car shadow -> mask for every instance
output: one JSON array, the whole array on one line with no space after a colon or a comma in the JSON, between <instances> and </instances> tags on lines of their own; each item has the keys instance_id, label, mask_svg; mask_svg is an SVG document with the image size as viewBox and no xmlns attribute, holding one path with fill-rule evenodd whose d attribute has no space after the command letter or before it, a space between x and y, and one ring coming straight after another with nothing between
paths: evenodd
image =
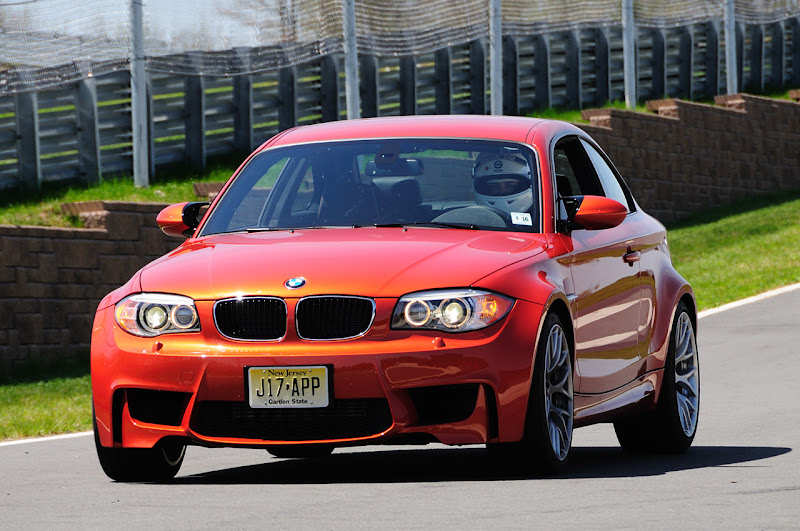
<instances>
[{"instance_id":1,"label":"car shadow","mask_svg":"<svg viewBox=\"0 0 800 531\"><path fill-rule=\"evenodd\" d=\"M219 470L175 478L172 482L182 484L305 484L392 483L463 481L499 481L536 479L532 475L519 473L511 467L499 467L484 448L447 448L443 449L412 449L339 453L320 459L273 459L261 464ZM611 478L656 476L676 471L727 466L760 466L757 462L791 452L792 448L776 447L714 446L691 447L686 453L679 455L627 455L619 447L574 447L569 467L564 474L544 479Z\"/></svg>"}]
</instances>

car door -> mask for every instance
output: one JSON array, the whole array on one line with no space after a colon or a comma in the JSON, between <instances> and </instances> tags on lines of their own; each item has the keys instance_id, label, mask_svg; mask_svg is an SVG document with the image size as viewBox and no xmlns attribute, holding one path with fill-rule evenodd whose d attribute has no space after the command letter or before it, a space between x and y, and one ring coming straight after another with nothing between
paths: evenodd
<instances>
[{"instance_id":1,"label":"car door","mask_svg":"<svg viewBox=\"0 0 800 531\"><path fill-rule=\"evenodd\" d=\"M603 393L617 388L635 379L641 363L639 330L642 290L635 223L631 222L632 213L619 226L601 230L572 229L564 232L571 250L568 260L573 282L572 309L575 318L576 380L576 391L582 393ZM553 156L558 196L598 195L612 198L622 203L630 212L636 207L614 172L597 149L587 141L576 136L562 138L555 144ZM564 203L560 200L560 217L567 218Z\"/></svg>"}]
</instances>

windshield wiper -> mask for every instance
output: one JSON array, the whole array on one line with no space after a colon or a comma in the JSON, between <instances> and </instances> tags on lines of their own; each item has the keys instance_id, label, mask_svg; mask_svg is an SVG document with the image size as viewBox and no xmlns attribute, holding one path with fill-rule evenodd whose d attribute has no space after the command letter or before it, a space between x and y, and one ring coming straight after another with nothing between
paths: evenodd
<instances>
[{"instance_id":1,"label":"windshield wiper","mask_svg":"<svg viewBox=\"0 0 800 531\"><path fill-rule=\"evenodd\" d=\"M253 233L275 231L292 231L318 229L357 228L361 226L355 225L310 225L312 226L290 227L251 227L243 230L249 233Z\"/></svg>"},{"instance_id":2,"label":"windshield wiper","mask_svg":"<svg viewBox=\"0 0 800 531\"><path fill-rule=\"evenodd\" d=\"M378 223L372 225L375 227L380 228L406 227L411 226L438 227L474 230L480 230L480 227L473 224L462 224L431 221L425 222L409 222L387 223Z\"/></svg>"}]
</instances>

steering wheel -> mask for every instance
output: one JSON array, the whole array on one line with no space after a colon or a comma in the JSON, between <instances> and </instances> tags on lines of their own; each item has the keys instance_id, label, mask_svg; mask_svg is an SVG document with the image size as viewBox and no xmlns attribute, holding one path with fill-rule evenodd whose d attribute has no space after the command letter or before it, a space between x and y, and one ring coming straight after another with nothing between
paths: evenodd
<instances>
[{"instance_id":1,"label":"steering wheel","mask_svg":"<svg viewBox=\"0 0 800 531\"><path fill-rule=\"evenodd\" d=\"M496 214L502 218L505 223L507 228L511 228L512 224L511 215L507 212L499 208L486 205L475 205L479 208L485 210L490 211Z\"/></svg>"},{"instance_id":2,"label":"steering wheel","mask_svg":"<svg viewBox=\"0 0 800 531\"><path fill-rule=\"evenodd\" d=\"M511 215L498 208L484 205L472 205L446 212L433 219L432 222L453 223L482 226L496 228L511 228Z\"/></svg>"}]
</instances>

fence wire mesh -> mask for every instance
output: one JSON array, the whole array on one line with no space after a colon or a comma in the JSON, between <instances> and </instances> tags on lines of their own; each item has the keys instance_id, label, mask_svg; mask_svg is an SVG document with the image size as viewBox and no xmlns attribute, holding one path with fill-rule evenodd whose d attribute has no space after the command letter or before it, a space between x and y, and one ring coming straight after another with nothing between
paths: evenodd
<instances>
[{"instance_id":1,"label":"fence wire mesh","mask_svg":"<svg viewBox=\"0 0 800 531\"><path fill-rule=\"evenodd\" d=\"M152 72L222 76L269 71L343 51L343 0L0 0L0 94L10 94L47 87L128 68L132 48L130 14L132 1L143 2L144 13L146 69ZM358 52L385 57L419 55L488 36L489 0L355 0ZM502 0L501 5L504 35L529 35L590 28L612 27L621 25L621 0L556 0L536 3L529 0ZM667 28L723 19L723 0L638 0L634 2L634 20L639 27ZM736 18L742 24L766 24L800 16L800 0L735 0Z\"/></svg>"}]
</instances>

